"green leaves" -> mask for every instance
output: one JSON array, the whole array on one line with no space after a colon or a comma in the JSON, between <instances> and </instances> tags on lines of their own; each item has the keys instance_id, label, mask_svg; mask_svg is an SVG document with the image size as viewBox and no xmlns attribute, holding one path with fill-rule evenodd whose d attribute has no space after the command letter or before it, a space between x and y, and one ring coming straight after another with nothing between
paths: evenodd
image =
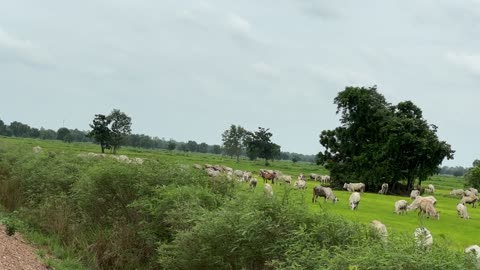
<instances>
[{"instance_id":1,"label":"green leaves","mask_svg":"<svg viewBox=\"0 0 480 270\"><path fill-rule=\"evenodd\" d=\"M437 129L436 125L429 125L422 115L422 110L409 100L393 105L387 102L375 86L370 88L358 87L348 87L337 95L333 102L337 105L337 113L341 113L341 126L333 130L324 130L320 136L320 143L325 147L325 151L317 155L317 163L326 165L338 185L345 181L361 181L366 183L369 190L376 190L381 183L386 182L394 183L405 178L410 189L412 187L414 179L424 180L437 172L438 166L444 158L452 159L454 152L448 143L439 140L436 134Z\"/></svg>"},{"instance_id":2,"label":"green leaves","mask_svg":"<svg viewBox=\"0 0 480 270\"><path fill-rule=\"evenodd\" d=\"M131 133L131 118L124 113L114 108L110 115L106 116L102 114L96 114L92 124L89 125L92 129L87 135L88 137L92 137L96 142L100 144L103 154L105 149L113 148L113 153L116 153L116 150L120 147L124 140L126 136Z\"/></svg>"}]
</instances>

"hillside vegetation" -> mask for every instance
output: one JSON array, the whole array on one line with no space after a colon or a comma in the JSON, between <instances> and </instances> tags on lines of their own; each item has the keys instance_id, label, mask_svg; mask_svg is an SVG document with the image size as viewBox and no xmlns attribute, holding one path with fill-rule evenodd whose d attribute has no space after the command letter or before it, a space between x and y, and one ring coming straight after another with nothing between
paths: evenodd
<instances>
[{"instance_id":1,"label":"hillside vegetation","mask_svg":"<svg viewBox=\"0 0 480 270\"><path fill-rule=\"evenodd\" d=\"M256 190L252 191L244 184L221 177L214 179L207 177L203 171L191 169L192 164L220 164L257 173L264 164L242 160L239 164L229 158L215 155L143 150L123 147L120 154L146 159L143 164L126 164L111 158L95 158L79 157L79 153L98 152L98 146L86 143L69 144L60 142L29 139L0 138L0 202L7 212L15 211L15 216L39 231L59 238L64 245L74 250L78 257L87 268L96 269L475 269L474 258L463 254L462 249L478 240L474 228L480 228L480 210L468 208L471 220L458 219L455 210L457 199L446 196L451 188L463 188L463 179L450 177L433 177L425 184L434 183L439 190L436 195L441 216L440 220L419 219L415 213L399 216L393 214L393 202L401 197L364 193L358 211L348 210L348 192L334 190L340 201L335 205L321 201L315 204L311 203L313 182L309 181L305 192L275 183L273 198L263 195L261 178ZM270 168L296 177L300 172L326 174L326 170L313 164L284 162L273 162ZM413 240L413 229L424 225L433 233L434 245L428 250L418 247ZM389 231L388 242L381 241L379 236L366 225L375 218L386 224ZM43 150L36 154L31 149L38 144Z\"/></svg>"}]
</instances>

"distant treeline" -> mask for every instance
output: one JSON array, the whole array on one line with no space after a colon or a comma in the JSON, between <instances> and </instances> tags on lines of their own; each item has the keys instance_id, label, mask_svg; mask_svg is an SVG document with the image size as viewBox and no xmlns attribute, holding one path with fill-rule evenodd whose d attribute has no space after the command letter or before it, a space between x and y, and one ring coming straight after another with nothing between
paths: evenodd
<instances>
[{"instance_id":1,"label":"distant treeline","mask_svg":"<svg viewBox=\"0 0 480 270\"><path fill-rule=\"evenodd\" d=\"M458 176L462 176L466 173L467 173L469 169L468 167L465 168L461 166L452 167L444 166L440 168L439 174L449 175Z\"/></svg>"},{"instance_id":2,"label":"distant treeline","mask_svg":"<svg viewBox=\"0 0 480 270\"><path fill-rule=\"evenodd\" d=\"M7 125L0 119L0 136L34 138L48 140L60 140L68 143L73 142L94 142L91 138L87 136L88 131L83 131L76 129L69 129L64 127L60 128L56 131L51 129L46 129L42 127L39 129L17 121L14 121ZM220 145L210 145L204 142L198 143L192 139L187 142L181 142L171 139L167 140L163 138L153 137L142 134L131 134L126 137L123 145L133 147L152 149L157 149L176 150L186 152L193 152L217 154L225 154L224 148ZM286 152L281 152L277 159L284 160L291 160L315 163L315 156ZM246 153L242 153L242 156L246 157Z\"/></svg>"}]
</instances>

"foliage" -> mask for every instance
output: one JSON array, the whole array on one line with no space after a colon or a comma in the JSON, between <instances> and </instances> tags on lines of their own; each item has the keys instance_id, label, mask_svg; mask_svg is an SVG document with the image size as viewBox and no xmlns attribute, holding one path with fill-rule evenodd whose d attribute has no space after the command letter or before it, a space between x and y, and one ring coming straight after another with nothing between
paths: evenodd
<instances>
[{"instance_id":1,"label":"foliage","mask_svg":"<svg viewBox=\"0 0 480 270\"><path fill-rule=\"evenodd\" d=\"M66 136L70 134L70 130L68 128L62 127L57 130L57 139L63 141L64 141Z\"/></svg>"},{"instance_id":2,"label":"foliage","mask_svg":"<svg viewBox=\"0 0 480 270\"><path fill-rule=\"evenodd\" d=\"M104 153L106 148L107 149L108 149L112 146L110 145L111 139L111 132L109 128L111 121L108 117L102 114L96 114L92 124L89 125L92 129L88 134L87 136L93 138L96 142L100 144L102 153Z\"/></svg>"},{"instance_id":3,"label":"foliage","mask_svg":"<svg viewBox=\"0 0 480 270\"><path fill-rule=\"evenodd\" d=\"M359 212L352 213L346 205L350 193L336 190L335 194L341 201L335 204L319 202L312 205L310 192L305 193L283 185L274 185L275 196L271 198L263 196L262 183L253 192L245 185L221 177L214 179L207 177L203 171L191 169L184 165L204 162L228 165L242 170L257 171L263 164L247 161L237 164L231 159L215 155L141 150L126 147L126 154L147 158L142 165L121 163L111 158L100 159L78 158L77 153L91 152L95 146L88 144L65 144L57 142L23 139L1 138L0 143L0 202L11 210L18 210L18 216L33 228L57 237L61 243L73 250L88 269L330 269L345 269L349 267L383 269L397 265L395 252L402 252L399 269L415 268L415 260L424 269L438 269L440 264L449 269L473 269L466 257L455 249L471 242L478 220L473 210L471 220L464 222L457 217L453 206L459 199L443 197L449 190L438 190L440 200L438 209L442 211L442 221L428 220L422 221L434 232L435 244L429 253L436 257L428 261L424 251L414 249L411 237L400 236L404 242L398 242L393 233L391 242L383 249L377 236L371 234L363 224L380 217L389 229L410 232L419 224L416 215L395 216L392 212L393 202L401 197L367 194L363 196ZM311 164L287 162L273 163L273 169L292 175L302 172L329 173ZM455 188L463 183L454 177L437 176L434 183L437 188ZM35 155L30 147L39 143L44 151ZM456 242L442 243L442 233ZM308 191L317 183L308 180Z\"/></svg>"},{"instance_id":4,"label":"foliage","mask_svg":"<svg viewBox=\"0 0 480 270\"><path fill-rule=\"evenodd\" d=\"M243 149L245 142L245 136L247 135L247 131L243 127L234 125L232 124L229 129L225 130L222 135L223 147L226 154L233 157L234 156L237 158L237 162L239 162L239 158Z\"/></svg>"},{"instance_id":5,"label":"foliage","mask_svg":"<svg viewBox=\"0 0 480 270\"><path fill-rule=\"evenodd\" d=\"M257 157L265 159L265 165L268 165L268 160L272 160L280 155L280 146L272 142L271 141L272 134L267 127L267 129L260 127L259 126L258 131L253 132L248 132L246 140L247 150L247 154L251 157Z\"/></svg>"},{"instance_id":6,"label":"foliage","mask_svg":"<svg viewBox=\"0 0 480 270\"><path fill-rule=\"evenodd\" d=\"M479 189L480 187L480 160L475 160L473 163L473 167L468 170L465 175L465 178L467 182L468 187L473 187L477 189Z\"/></svg>"},{"instance_id":7,"label":"foliage","mask_svg":"<svg viewBox=\"0 0 480 270\"><path fill-rule=\"evenodd\" d=\"M112 147L114 155L116 152L125 141L127 135L130 135L131 131L131 118L124 113L117 109L114 109L107 117L111 124L110 127L110 141L109 143Z\"/></svg>"},{"instance_id":8,"label":"foliage","mask_svg":"<svg viewBox=\"0 0 480 270\"><path fill-rule=\"evenodd\" d=\"M422 115L422 111L410 101L402 102L396 105L390 105L374 86L370 88L347 87L344 91L340 92L333 102L337 105L337 113L341 113L340 126L333 130L323 130L320 136L320 143L325 147L325 151L318 154L317 163L324 164L331 172L332 178L338 186L347 180L352 182L359 181L364 182L369 190L375 190L384 182L389 182L393 188L398 181L406 179L408 189L412 188L414 179L419 178L419 183L438 172L438 166L445 158L452 159L454 152L446 142L439 140L436 133L438 128L434 125L429 125Z\"/></svg>"},{"instance_id":9,"label":"foliage","mask_svg":"<svg viewBox=\"0 0 480 270\"><path fill-rule=\"evenodd\" d=\"M92 138L100 145L103 154L105 149L110 149L111 147L113 153L115 154L125 140L127 135L130 135L131 129L131 118L124 113L116 109L115 109L107 116L100 114L96 114L92 124L89 126L93 129L86 135Z\"/></svg>"},{"instance_id":10,"label":"foliage","mask_svg":"<svg viewBox=\"0 0 480 270\"><path fill-rule=\"evenodd\" d=\"M171 151L175 149L176 147L176 145L175 141L171 140L170 140L167 145L167 149Z\"/></svg>"}]
</instances>

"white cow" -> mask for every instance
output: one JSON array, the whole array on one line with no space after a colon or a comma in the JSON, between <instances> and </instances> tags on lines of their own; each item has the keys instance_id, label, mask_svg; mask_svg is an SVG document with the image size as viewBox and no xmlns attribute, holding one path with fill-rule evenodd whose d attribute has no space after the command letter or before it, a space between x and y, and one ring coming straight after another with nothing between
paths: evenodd
<instances>
[{"instance_id":1,"label":"white cow","mask_svg":"<svg viewBox=\"0 0 480 270\"><path fill-rule=\"evenodd\" d=\"M464 249L464 251L466 254L473 253L476 259L477 263L477 269L480 269L480 247L477 245L472 245Z\"/></svg>"},{"instance_id":2,"label":"white cow","mask_svg":"<svg viewBox=\"0 0 480 270\"><path fill-rule=\"evenodd\" d=\"M459 203L456 208L457 210L457 215L462 218L465 219L469 219L469 218L468 214L467 209L464 204Z\"/></svg>"},{"instance_id":3,"label":"white cow","mask_svg":"<svg viewBox=\"0 0 480 270\"><path fill-rule=\"evenodd\" d=\"M414 233L414 236L416 240L417 246L421 246L428 249L429 248L430 248L433 243L433 238L430 232L427 228L421 227L419 228L417 228Z\"/></svg>"},{"instance_id":4,"label":"white cow","mask_svg":"<svg viewBox=\"0 0 480 270\"><path fill-rule=\"evenodd\" d=\"M420 191L415 189L413 190L412 190L410 194L410 198L413 200L415 200L417 196L420 196Z\"/></svg>"},{"instance_id":5,"label":"white cow","mask_svg":"<svg viewBox=\"0 0 480 270\"><path fill-rule=\"evenodd\" d=\"M267 184L264 185L264 193L269 196L272 197L273 195L273 189L271 185L267 183Z\"/></svg>"},{"instance_id":6,"label":"white cow","mask_svg":"<svg viewBox=\"0 0 480 270\"><path fill-rule=\"evenodd\" d=\"M350 195L349 200L349 202L351 210L356 210L358 207L360 200L360 193L356 192L354 192Z\"/></svg>"},{"instance_id":7,"label":"white cow","mask_svg":"<svg viewBox=\"0 0 480 270\"><path fill-rule=\"evenodd\" d=\"M344 183L344 184L343 188L348 190L349 192L353 192L357 191L360 192L364 192L365 190L365 184L363 183Z\"/></svg>"},{"instance_id":8,"label":"white cow","mask_svg":"<svg viewBox=\"0 0 480 270\"><path fill-rule=\"evenodd\" d=\"M387 229L385 225L379 221L377 220L373 220L370 224L370 226L374 228L378 233L383 240L385 241L388 235Z\"/></svg>"},{"instance_id":9,"label":"white cow","mask_svg":"<svg viewBox=\"0 0 480 270\"><path fill-rule=\"evenodd\" d=\"M394 213L399 214L401 214L406 213L407 209L407 204L408 204L406 200L399 200L395 202L395 208Z\"/></svg>"},{"instance_id":10,"label":"white cow","mask_svg":"<svg viewBox=\"0 0 480 270\"><path fill-rule=\"evenodd\" d=\"M377 192L380 194L387 194L388 190L388 183L383 183L380 190Z\"/></svg>"}]
</instances>

